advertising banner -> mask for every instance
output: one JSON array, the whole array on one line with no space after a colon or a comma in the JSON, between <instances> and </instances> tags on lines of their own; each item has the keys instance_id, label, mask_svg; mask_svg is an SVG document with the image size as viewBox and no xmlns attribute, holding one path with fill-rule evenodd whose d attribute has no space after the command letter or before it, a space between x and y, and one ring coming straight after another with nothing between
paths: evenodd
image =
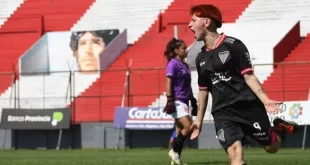
<instances>
[{"instance_id":1,"label":"advertising banner","mask_svg":"<svg viewBox=\"0 0 310 165\"><path fill-rule=\"evenodd\" d=\"M174 127L174 121L171 116L164 113L162 108L137 107L121 107L123 108L118 107L115 111L114 122L114 127L117 128L123 128L133 130L166 130L173 129Z\"/></svg>"},{"instance_id":2,"label":"advertising banner","mask_svg":"<svg viewBox=\"0 0 310 165\"><path fill-rule=\"evenodd\" d=\"M70 125L71 113L71 109L69 108L59 108L55 109L3 109L2 112L1 119L0 128L5 129L27 129L31 130L36 129L69 129Z\"/></svg>"},{"instance_id":3,"label":"advertising banner","mask_svg":"<svg viewBox=\"0 0 310 165\"><path fill-rule=\"evenodd\" d=\"M279 113L274 115L268 114L270 122L272 123L274 119L278 117L283 119L286 120L293 121L300 125L309 125L310 123L310 102L308 101L290 101L288 102L284 102L280 107L280 111Z\"/></svg>"},{"instance_id":4,"label":"advertising banner","mask_svg":"<svg viewBox=\"0 0 310 165\"><path fill-rule=\"evenodd\" d=\"M162 108L137 107L128 107L120 108L121 107L115 109L114 124L114 128L122 128L134 130L168 130L174 128L174 122L171 116L164 113ZM290 101L288 102L284 102L280 107L280 112L277 114L268 114L269 119L272 126L274 118L281 118L285 120L293 121L300 125L310 125L310 101ZM209 118L204 120L210 120Z\"/></svg>"}]
</instances>

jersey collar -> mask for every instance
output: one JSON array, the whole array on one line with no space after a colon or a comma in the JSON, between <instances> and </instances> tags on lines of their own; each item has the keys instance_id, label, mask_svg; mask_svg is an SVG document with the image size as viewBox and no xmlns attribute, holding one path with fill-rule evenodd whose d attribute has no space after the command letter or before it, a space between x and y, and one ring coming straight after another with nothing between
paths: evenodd
<instances>
[{"instance_id":1,"label":"jersey collar","mask_svg":"<svg viewBox=\"0 0 310 165\"><path fill-rule=\"evenodd\" d=\"M206 48L205 44L201 49L201 50L205 52L208 51L216 49L218 46L222 44L227 36L223 33L220 34L221 36L217 42L216 43L213 49L210 49Z\"/></svg>"}]
</instances>

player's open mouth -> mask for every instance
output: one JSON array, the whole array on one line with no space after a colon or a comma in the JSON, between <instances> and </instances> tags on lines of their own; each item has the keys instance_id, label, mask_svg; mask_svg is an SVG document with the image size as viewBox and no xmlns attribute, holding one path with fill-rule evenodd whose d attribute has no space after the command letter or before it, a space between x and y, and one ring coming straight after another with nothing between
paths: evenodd
<instances>
[{"instance_id":1,"label":"player's open mouth","mask_svg":"<svg viewBox=\"0 0 310 165\"><path fill-rule=\"evenodd\" d=\"M189 29L193 32L194 36L195 40L196 39L195 32L193 29Z\"/></svg>"}]
</instances>

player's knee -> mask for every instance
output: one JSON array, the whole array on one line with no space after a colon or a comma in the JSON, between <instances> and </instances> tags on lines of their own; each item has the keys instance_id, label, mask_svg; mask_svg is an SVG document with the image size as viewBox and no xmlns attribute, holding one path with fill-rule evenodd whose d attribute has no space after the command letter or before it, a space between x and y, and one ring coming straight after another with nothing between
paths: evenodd
<instances>
[{"instance_id":1,"label":"player's knee","mask_svg":"<svg viewBox=\"0 0 310 165\"><path fill-rule=\"evenodd\" d=\"M182 118L178 121L180 122L182 126L182 130L181 131L184 136L187 136L190 132L190 128L192 123L190 119L189 120L188 116Z\"/></svg>"},{"instance_id":2,"label":"player's knee","mask_svg":"<svg viewBox=\"0 0 310 165\"><path fill-rule=\"evenodd\" d=\"M276 142L268 146L264 146L265 151L268 153L277 153L281 145L279 142Z\"/></svg>"},{"instance_id":3,"label":"player's knee","mask_svg":"<svg viewBox=\"0 0 310 165\"><path fill-rule=\"evenodd\" d=\"M271 144L267 146L264 146L265 151L268 153L276 153L279 149L281 146L281 141L282 141L280 137L275 134L272 134L270 141Z\"/></svg>"},{"instance_id":4,"label":"player's knee","mask_svg":"<svg viewBox=\"0 0 310 165\"><path fill-rule=\"evenodd\" d=\"M240 141L237 141L235 142L231 145L228 147L227 152L231 162L231 164L241 164L243 163L242 152L242 145Z\"/></svg>"},{"instance_id":5,"label":"player's knee","mask_svg":"<svg viewBox=\"0 0 310 165\"><path fill-rule=\"evenodd\" d=\"M184 127L182 130L182 134L185 136L189 135L190 131L190 127L186 128L188 127Z\"/></svg>"}]
</instances>

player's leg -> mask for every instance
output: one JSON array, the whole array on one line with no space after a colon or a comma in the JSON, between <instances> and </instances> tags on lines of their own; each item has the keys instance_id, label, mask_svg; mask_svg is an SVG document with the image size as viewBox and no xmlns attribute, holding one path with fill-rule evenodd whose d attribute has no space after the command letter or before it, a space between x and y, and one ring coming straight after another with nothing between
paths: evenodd
<instances>
[{"instance_id":1,"label":"player's leg","mask_svg":"<svg viewBox=\"0 0 310 165\"><path fill-rule=\"evenodd\" d=\"M170 138L169 145L169 152L172 148L172 145L174 140L176 136L176 127L175 127L172 134ZM171 165L172 165L176 164L172 161L174 160L171 160Z\"/></svg>"},{"instance_id":2,"label":"player's leg","mask_svg":"<svg viewBox=\"0 0 310 165\"><path fill-rule=\"evenodd\" d=\"M224 117L226 114L218 112L218 113L213 114L215 124L216 132L217 132L216 136L220 143L227 153L231 163L231 165L244 165L243 156L243 145L242 143L245 137L243 131L240 126L236 123L232 121L230 121L230 117Z\"/></svg>"},{"instance_id":3,"label":"player's leg","mask_svg":"<svg viewBox=\"0 0 310 165\"><path fill-rule=\"evenodd\" d=\"M175 164L182 164L181 161L175 160L173 159L180 159L183 148L184 143L186 138L190 133L190 127L192 123L191 119L189 115L182 117L176 120L176 125L177 129L180 129L180 131L175 138L172 144L172 150L170 150L169 155L171 157Z\"/></svg>"},{"instance_id":4,"label":"player's leg","mask_svg":"<svg viewBox=\"0 0 310 165\"><path fill-rule=\"evenodd\" d=\"M228 147L227 152L228 155L231 163L231 165L245 165L244 161L243 160L243 150L242 143L241 141L237 141L235 142L231 145Z\"/></svg>"},{"instance_id":5,"label":"player's leg","mask_svg":"<svg viewBox=\"0 0 310 165\"><path fill-rule=\"evenodd\" d=\"M178 153L180 157L183 149L183 146L187 136L190 134L190 129L192 122L192 121L189 115L186 116L182 117L178 119L177 124L178 122L177 127L177 129L181 130L180 131L176 136L175 140L180 140L180 144L178 152Z\"/></svg>"},{"instance_id":6,"label":"player's leg","mask_svg":"<svg viewBox=\"0 0 310 165\"><path fill-rule=\"evenodd\" d=\"M181 129L177 127L176 126L173 130L172 134L170 138L169 145L169 150L173 149L172 148L173 141L175 140L176 136L180 133Z\"/></svg>"},{"instance_id":7,"label":"player's leg","mask_svg":"<svg viewBox=\"0 0 310 165\"><path fill-rule=\"evenodd\" d=\"M244 164L243 153L243 148L242 143L244 136L244 135L241 129L238 125L231 123L233 124L226 125L221 127L217 133L217 139L218 139L220 143L226 151L230 160L231 164L232 165L242 165Z\"/></svg>"},{"instance_id":8,"label":"player's leg","mask_svg":"<svg viewBox=\"0 0 310 165\"><path fill-rule=\"evenodd\" d=\"M173 142L178 134L180 133L181 129L177 127L176 126L170 138L169 147L169 152L172 148ZM171 165L175 165L176 164L172 161L174 160L171 160ZM181 157L181 153L180 152L179 157Z\"/></svg>"},{"instance_id":9,"label":"player's leg","mask_svg":"<svg viewBox=\"0 0 310 165\"><path fill-rule=\"evenodd\" d=\"M175 127L170 138L169 145L169 150L173 149L172 148L172 145L174 140L176 136L176 129Z\"/></svg>"},{"instance_id":10,"label":"player's leg","mask_svg":"<svg viewBox=\"0 0 310 165\"><path fill-rule=\"evenodd\" d=\"M258 143L262 145L266 152L271 153L276 153L280 148L284 140L287 133L294 133L297 129L297 124L292 122L288 122L281 119L275 119L274 123L274 127L271 127L269 121L268 117L267 117L263 120L265 121L255 122L254 124L252 136Z\"/></svg>"},{"instance_id":11,"label":"player's leg","mask_svg":"<svg viewBox=\"0 0 310 165\"><path fill-rule=\"evenodd\" d=\"M192 122L190 116L188 115L183 117L182 117L176 120L176 125L177 129L180 129L180 131L176 136L174 140L172 145L172 149L170 150L169 155L174 163L178 165L183 163L182 162L180 159L183 148L184 143L186 138L190 133L190 127Z\"/></svg>"},{"instance_id":12,"label":"player's leg","mask_svg":"<svg viewBox=\"0 0 310 165\"><path fill-rule=\"evenodd\" d=\"M172 114L172 115L176 122L176 125L177 129L180 129L180 132L177 132L177 135L174 140L172 146L172 150L169 151L169 155L175 164L182 164L182 162L180 159L180 157L186 137L190 134L190 129L192 122L188 112L188 106L185 104L179 101L176 101L176 113Z\"/></svg>"},{"instance_id":13,"label":"player's leg","mask_svg":"<svg viewBox=\"0 0 310 165\"><path fill-rule=\"evenodd\" d=\"M267 153L276 153L280 148L284 140L287 133L291 133L292 134L296 132L298 128L298 124L294 122L290 121L286 121L282 119L279 118L275 119L274 119L273 123L274 127L270 127L269 130L270 141L270 145L263 146Z\"/></svg>"},{"instance_id":14,"label":"player's leg","mask_svg":"<svg viewBox=\"0 0 310 165\"><path fill-rule=\"evenodd\" d=\"M245 118L248 122L248 126L242 127L244 128L244 132L250 136L260 144L263 145L266 152L271 153L276 153L279 149L287 133L293 133L298 130L297 129L298 125L297 124L293 122L285 121L279 118L273 121L274 127L271 127L268 115L264 107L261 103L259 103L253 104L249 105L249 109L243 113L246 114L246 118Z\"/></svg>"}]
</instances>

